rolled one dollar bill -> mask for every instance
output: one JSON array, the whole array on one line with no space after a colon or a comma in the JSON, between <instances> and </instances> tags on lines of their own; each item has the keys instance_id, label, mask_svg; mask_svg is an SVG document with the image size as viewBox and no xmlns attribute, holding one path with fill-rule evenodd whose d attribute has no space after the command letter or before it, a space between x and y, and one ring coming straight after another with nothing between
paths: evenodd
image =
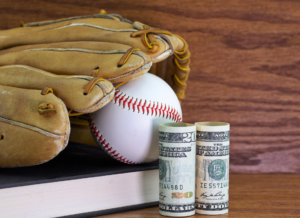
<instances>
[{"instance_id":1,"label":"rolled one dollar bill","mask_svg":"<svg viewBox=\"0 0 300 218\"><path fill-rule=\"evenodd\" d=\"M195 213L195 183L196 135L196 126L192 124L180 123L167 123L159 125L159 177L160 181L159 186L159 210L161 215L168 216L178 217L194 215Z\"/></svg>"},{"instance_id":2,"label":"rolled one dollar bill","mask_svg":"<svg viewBox=\"0 0 300 218\"><path fill-rule=\"evenodd\" d=\"M229 123L219 122L199 122L195 124L197 129L196 164L196 185L195 208L196 213L202 214L213 215L228 213L229 187L229 145L230 127Z\"/></svg>"}]
</instances>

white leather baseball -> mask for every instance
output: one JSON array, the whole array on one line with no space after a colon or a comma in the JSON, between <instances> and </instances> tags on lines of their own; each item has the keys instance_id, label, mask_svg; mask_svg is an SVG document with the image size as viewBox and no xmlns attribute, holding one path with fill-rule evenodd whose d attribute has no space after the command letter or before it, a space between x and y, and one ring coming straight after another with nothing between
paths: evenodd
<instances>
[{"instance_id":1,"label":"white leather baseball","mask_svg":"<svg viewBox=\"0 0 300 218\"><path fill-rule=\"evenodd\" d=\"M92 134L98 145L114 158L122 162L130 164L137 164L155 161L159 155L159 124L169 122L181 122L182 118L182 113L179 101L176 95L169 85L165 81L154 75L148 73L135 80L131 81L117 89L114 100L103 108L89 115L90 126Z\"/></svg>"}]
</instances>

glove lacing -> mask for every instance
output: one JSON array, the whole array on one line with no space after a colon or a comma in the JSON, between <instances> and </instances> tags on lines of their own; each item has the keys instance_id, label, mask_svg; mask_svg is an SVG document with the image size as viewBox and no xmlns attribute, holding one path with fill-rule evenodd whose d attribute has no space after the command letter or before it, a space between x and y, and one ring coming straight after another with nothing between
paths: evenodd
<instances>
[{"instance_id":1,"label":"glove lacing","mask_svg":"<svg viewBox=\"0 0 300 218\"><path fill-rule=\"evenodd\" d=\"M186 83L190 70L189 66L190 60L190 53L188 49L188 46L185 40L181 37L164 30L159 29L150 27L146 25L143 26L144 29L142 29L134 23L128 20L117 14L107 14L105 10L101 10L99 14L62 19L57 20L54 22L48 21L42 22L25 24L21 21L21 26L34 26L45 25L51 23L61 22L67 20L85 18L98 17L115 20L114 17L118 18L122 22L131 23L138 31L131 34L132 37L136 37L141 36L141 40L143 44L149 52L155 52L159 49L159 45L156 41L154 35L157 35L164 39L169 45L171 50L171 54L174 54L173 62L176 68L181 72L185 74L185 77L179 78L178 74L174 73L173 76L173 85L179 87L180 89L179 93L176 93L177 97L181 100L185 98L185 92L187 84ZM170 36L174 35L181 39L184 43L184 47L180 50L174 50L173 46L169 39L164 35L170 35ZM118 67L120 67L125 64L128 59L133 52L139 50L135 48L130 48L124 55L119 62ZM97 70L93 72L93 76L97 76L99 69L94 69Z\"/></svg>"},{"instance_id":2,"label":"glove lacing","mask_svg":"<svg viewBox=\"0 0 300 218\"><path fill-rule=\"evenodd\" d=\"M179 70L185 74L184 78L179 78L175 72L173 75L173 85L178 87L182 90L176 94L180 101L185 98L185 91L187 86L186 82L188 78L190 71L190 66L189 68L190 60L190 52L188 49L188 45L186 41L181 37L179 35L173 34L168 31L150 27L148 25L144 25L142 29L134 23L124 18L120 15L116 14L107 14L105 10L102 10L97 14L93 16L100 16L104 18L113 19L111 16L117 17L120 21L129 23L134 25L134 26L138 31L131 34L131 37L141 36L141 40L144 46L151 52L155 52L159 49L159 45L156 41L154 35L158 35L166 41L167 41L169 45L171 50L171 54L174 54L173 63ZM173 46L169 39L164 35L171 35L169 36L175 35L183 41L184 45L183 49L178 50L174 50Z\"/></svg>"},{"instance_id":3,"label":"glove lacing","mask_svg":"<svg viewBox=\"0 0 300 218\"><path fill-rule=\"evenodd\" d=\"M159 49L159 45L156 41L154 35L158 35L166 41L167 41L171 49L172 53L173 54L174 54L173 62L176 67L182 72L186 74L183 78L179 78L177 74L175 72L173 75L173 85L177 86L177 87L181 88L181 92L180 93L176 93L177 97L181 100L185 98L185 91L187 86L186 81L187 81L190 70L189 63L190 65L190 53L188 49L188 45L184 39L178 35L174 34L176 36L182 40L184 44L183 48L180 50L174 50L172 43L170 41L165 35L168 35L173 36L170 32L163 30L152 28L146 25L143 25L144 29L143 30L139 28L140 30L131 34L132 38L133 37L141 36L141 39L144 46L151 52L155 52ZM135 27L137 27L136 24Z\"/></svg>"}]
</instances>

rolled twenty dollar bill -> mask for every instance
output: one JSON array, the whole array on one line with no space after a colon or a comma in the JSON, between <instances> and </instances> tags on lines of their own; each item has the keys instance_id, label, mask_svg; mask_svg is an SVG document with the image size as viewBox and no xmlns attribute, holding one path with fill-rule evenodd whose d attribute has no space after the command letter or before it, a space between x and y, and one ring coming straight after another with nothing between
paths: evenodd
<instances>
[{"instance_id":1,"label":"rolled twenty dollar bill","mask_svg":"<svg viewBox=\"0 0 300 218\"><path fill-rule=\"evenodd\" d=\"M159 210L161 215L177 217L188 216L195 214L195 183L196 135L196 126L192 124L180 123L167 123L159 125L159 177L160 181L159 186Z\"/></svg>"},{"instance_id":2,"label":"rolled twenty dollar bill","mask_svg":"<svg viewBox=\"0 0 300 218\"><path fill-rule=\"evenodd\" d=\"M200 122L196 124L197 131L196 135L197 139L196 146L196 186L195 207L196 213L212 215L223 214L228 212L229 188L229 145L230 127L229 123L217 122Z\"/></svg>"}]
</instances>

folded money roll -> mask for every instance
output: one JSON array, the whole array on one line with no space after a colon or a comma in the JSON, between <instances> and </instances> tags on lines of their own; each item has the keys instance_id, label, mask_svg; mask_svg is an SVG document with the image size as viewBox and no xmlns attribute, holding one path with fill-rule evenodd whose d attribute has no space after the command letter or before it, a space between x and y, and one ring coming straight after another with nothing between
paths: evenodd
<instances>
[{"instance_id":1,"label":"folded money roll","mask_svg":"<svg viewBox=\"0 0 300 218\"><path fill-rule=\"evenodd\" d=\"M51 93L51 88L45 94L41 94L41 90L34 90L22 89L4 86L0 86L0 102L4 102L0 108L0 167L20 167L38 165L46 162L52 159L60 153L66 146L68 142L70 131L70 124L67 110L64 104L61 100Z\"/></svg>"},{"instance_id":2,"label":"folded money roll","mask_svg":"<svg viewBox=\"0 0 300 218\"><path fill-rule=\"evenodd\" d=\"M108 103L113 99L115 90L113 85L108 81L97 77L85 76L65 76L55 75L36 68L20 65L12 65L0 67L0 85L2 85L19 88L41 90L47 87L51 87L55 95L60 98L73 113L90 113L95 111L106 105Z\"/></svg>"},{"instance_id":3,"label":"folded money roll","mask_svg":"<svg viewBox=\"0 0 300 218\"><path fill-rule=\"evenodd\" d=\"M195 184L196 140L196 126L192 124L182 123L163 123L159 125L159 205L159 211L161 215L166 216L177 217L190 216L195 214Z\"/></svg>"},{"instance_id":4,"label":"folded money roll","mask_svg":"<svg viewBox=\"0 0 300 218\"><path fill-rule=\"evenodd\" d=\"M44 70L55 74L64 75L84 75L101 77L110 81L113 83L126 82L144 74L149 70L152 64L149 57L144 53L129 46L115 43L97 42L66 42L62 43L57 43L33 45L22 46L0 51L0 66L16 64L26 65Z\"/></svg>"},{"instance_id":5,"label":"folded money roll","mask_svg":"<svg viewBox=\"0 0 300 218\"><path fill-rule=\"evenodd\" d=\"M229 189L229 169L230 125L229 123L219 122L196 122L197 134L196 171L196 200L195 205L196 213L211 215L215 215L228 213Z\"/></svg>"}]
</instances>

